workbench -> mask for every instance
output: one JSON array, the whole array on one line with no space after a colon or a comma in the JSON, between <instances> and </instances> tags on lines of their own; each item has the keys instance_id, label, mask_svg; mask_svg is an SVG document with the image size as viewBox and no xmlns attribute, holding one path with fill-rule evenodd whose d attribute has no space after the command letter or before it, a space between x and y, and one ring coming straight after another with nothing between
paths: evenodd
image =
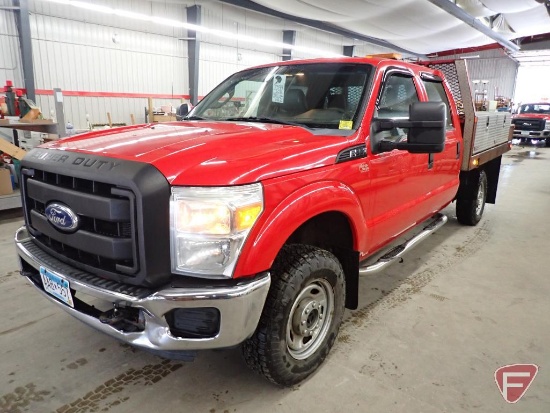
<instances>
[{"instance_id":1,"label":"workbench","mask_svg":"<svg viewBox=\"0 0 550 413\"><path fill-rule=\"evenodd\" d=\"M39 132L46 133L58 134L58 124L53 122L49 120L37 120L26 122L18 120L10 119L0 119L0 128L6 128L20 130Z\"/></svg>"}]
</instances>

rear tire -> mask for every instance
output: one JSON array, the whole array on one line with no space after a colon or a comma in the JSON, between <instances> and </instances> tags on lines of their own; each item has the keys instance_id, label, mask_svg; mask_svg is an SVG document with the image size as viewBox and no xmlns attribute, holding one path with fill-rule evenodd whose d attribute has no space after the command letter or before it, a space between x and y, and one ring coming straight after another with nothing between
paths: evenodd
<instances>
[{"instance_id":1,"label":"rear tire","mask_svg":"<svg viewBox=\"0 0 550 413\"><path fill-rule=\"evenodd\" d=\"M345 278L343 270L338 260L332 253L315 247L298 244L283 246L272 268L272 283L256 332L242 346L244 358L248 366L274 383L283 386L291 386L302 381L314 372L324 361L335 341L344 314L345 296Z\"/></svg>"},{"instance_id":2,"label":"rear tire","mask_svg":"<svg viewBox=\"0 0 550 413\"><path fill-rule=\"evenodd\" d=\"M483 214L486 201L487 191L487 177L484 171L480 171L476 187L470 192L474 195L468 199L461 198L457 199L456 208L457 219L462 225L476 226L480 220Z\"/></svg>"}]
</instances>

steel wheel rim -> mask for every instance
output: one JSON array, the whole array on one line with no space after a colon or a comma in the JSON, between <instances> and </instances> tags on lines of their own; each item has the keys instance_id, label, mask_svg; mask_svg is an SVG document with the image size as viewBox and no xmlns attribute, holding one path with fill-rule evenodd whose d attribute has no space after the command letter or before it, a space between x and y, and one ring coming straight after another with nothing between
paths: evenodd
<instances>
[{"instance_id":1,"label":"steel wheel rim","mask_svg":"<svg viewBox=\"0 0 550 413\"><path fill-rule=\"evenodd\" d=\"M333 316L334 306L334 292L332 287L328 281L323 279L316 279L303 288L295 300L290 311L286 331L286 343L289 354L294 358L300 360L308 358L318 350L326 337L330 327Z\"/></svg>"},{"instance_id":2,"label":"steel wheel rim","mask_svg":"<svg viewBox=\"0 0 550 413\"><path fill-rule=\"evenodd\" d=\"M483 209L484 203L485 183L481 182L479 186L478 191L476 203L476 216L480 216Z\"/></svg>"}]
</instances>

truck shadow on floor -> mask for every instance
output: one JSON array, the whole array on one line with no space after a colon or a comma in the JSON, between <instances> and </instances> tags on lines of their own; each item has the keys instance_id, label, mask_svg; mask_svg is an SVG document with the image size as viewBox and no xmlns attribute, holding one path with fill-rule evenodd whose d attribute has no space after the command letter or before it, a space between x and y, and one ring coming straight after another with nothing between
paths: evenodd
<instances>
[{"instance_id":1,"label":"truck shadow on floor","mask_svg":"<svg viewBox=\"0 0 550 413\"><path fill-rule=\"evenodd\" d=\"M0 222L3 223L8 223L20 221L23 219L23 212L22 208L14 208L16 209L11 209L0 211Z\"/></svg>"},{"instance_id":2,"label":"truck shadow on floor","mask_svg":"<svg viewBox=\"0 0 550 413\"><path fill-rule=\"evenodd\" d=\"M409 299L412 295L420 292L422 288L438 275L454 264L459 258L476 251L470 247L472 240L480 238L487 230L483 220L477 227L464 227L457 222L452 205L443 211L449 218L447 224L424 240L420 245L405 254L402 260L393 264L382 272L360 277L359 309L347 312L343 325L343 331L349 323L354 327L367 323L381 313ZM451 240L457 231L467 231L471 233L466 242L458 243Z\"/></svg>"}]
</instances>

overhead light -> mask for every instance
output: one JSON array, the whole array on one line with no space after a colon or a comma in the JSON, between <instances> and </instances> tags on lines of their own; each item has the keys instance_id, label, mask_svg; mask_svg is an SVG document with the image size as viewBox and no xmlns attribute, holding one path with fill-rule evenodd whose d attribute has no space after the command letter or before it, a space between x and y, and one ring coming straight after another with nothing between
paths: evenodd
<instances>
[{"instance_id":1,"label":"overhead light","mask_svg":"<svg viewBox=\"0 0 550 413\"><path fill-rule=\"evenodd\" d=\"M323 50L289 44L233 33L221 30L214 29L166 18L151 16L144 14L118 9L77 0L42 0L48 2L62 4L97 12L99 13L108 14L135 20L148 21L157 24L173 27L184 28L195 32L211 34L211 35L227 39L231 39L243 42L284 49L289 49L309 54L326 57L342 57L342 54L334 53Z\"/></svg>"},{"instance_id":2,"label":"overhead light","mask_svg":"<svg viewBox=\"0 0 550 413\"><path fill-rule=\"evenodd\" d=\"M81 1L75 1L77 0L73 1L70 1L68 4L81 8L88 10L104 13L112 13L113 9L109 7Z\"/></svg>"}]
</instances>

